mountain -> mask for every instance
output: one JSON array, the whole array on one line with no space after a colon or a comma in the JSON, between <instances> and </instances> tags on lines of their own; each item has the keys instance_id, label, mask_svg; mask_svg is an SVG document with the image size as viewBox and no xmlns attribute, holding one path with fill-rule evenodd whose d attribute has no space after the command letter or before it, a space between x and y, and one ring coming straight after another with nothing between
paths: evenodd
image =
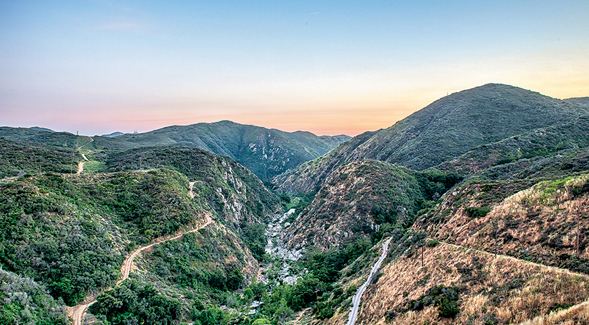
<instances>
[{"instance_id":1,"label":"mountain","mask_svg":"<svg viewBox=\"0 0 589 325\"><path fill-rule=\"evenodd\" d=\"M589 293L586 288L589 283L589 261L587 229L589 221L586 217L589 200L589 172L588 148L562 150L546 157L523 158L513 162L481 170L471 175L441 196L434 204L428 204L418 212L414 223L408 228L383 224L368 230L367 234L375 245L343 269L336 285L347 291L354 290L365 282L386 238L390 239L387 256L378 273L368 284L368 288L363 297L363 306L358 316L359 323L384 324L438 323L452 321L459 324L482 323L494 324L531 322L538 325L547 314L556 325L572 319L574 323L584 323L587 319L583 312ZM343 324L347 319L351 301L349 296L333 294L322 300L322 304L336 311L318 324ZM330 186L337 171L324 183ZM369 161L351 163L340 168ZM345 210L336 214L346 216ZM374 181L367 184L369 190Z\"/></svg>"},{"instance_id":2,"label":"mountain","mask_svg":"<svg viewBox=\"0 0 589 325\"><path fill-rule=\"evenodd\" d=\"M48 128L46 128L35 126L36 127L31 127L31 129L39 131L56 132Z\"/></svg>"},{"instance_id":3,"label":"mountain","mask_svg":"<svg viewBox=\"0 0 589 325\"><path fill-rule=\"evenodd\" d=\"M72 148L76 145L76 140L80 139L80 143L82 138L70 133L64 132L49 132L31 128L22 128L0 127L0 138L28 143L33 143L65 148L67 147Z\"/></svg>"},{"instance_id":4,"label":"mountain","mask_svg":"<svg viewBox=\"0 0 589 325\"><path fill-rule=\"evenodd\" d=\"M112 132L114 133L106 134L102 135L102 137L115 137L125 134L121 132Z\"/></svg>"},{"instance_id":5,"label":"mountain","mask_svg":"<svg viewBox=\"0 0 589 325\"><path fill-rule=\"evenodd\" d=\"M0 222L4 230L0 235L0 265L5 270L30 277L46 286L53 297L63 299L67 305L75 305L88 294L114 284L120 273L121 264L128 252L137 247L190 228L195 224L203 224L208 215L213 218L212 230L192 239L214 245L211 252L197 258L207 265L200 273L199 285L209 286L210 274L216 277L211 283L223 283L231 273L236 275L231 286L243 286L257 274L257 262L242 240L248 227L258 225L281 209L278 198L267 190L258 178L245 168L227 158L194 148L192 166L191 187L186 176L170 169L160 169L84 175L48 173L24 176L0 186Z\"/></svg>"},{"instance_id":6,"label":"mountain","mask_svg":"<svg viewBox=\"0 0 589 325\"><path fill-rule=\"evenodd\" d=\"M252 171L263 180L268 180L288 169L294 168L304 162L318 157L350 138L344 135L338 136L317 136L309 132L287 132L255 126L238 124L230 121L223 121L214 123L202 123L185 126L173 126L139 134L127 134L116 137L117 145L104 144L104 147L110 149L125 149L149 146L174 146L197 147L220 155L227 156L237 161ZM97 147L99 148L103 145L97 140Z\"/></svg>"},{"instance_id":7,"label":"mountain","mask_svg":"<svg viewBox=\"0 0 589 325\"><path fill-rule=\"evenodd\" d=\"M57 146L77 147L82 146L86 149L105 151L102 156L135 148L157 146L173 146L194 147L232 158L254 172L257 176L266 181L288 169L292 169L306 161L319 157L350 138L344 135L334 136L317 136L309 132L288 132L249 125L238 124L230 121L222 121L214 123L202 123L185 126L172 126L144 133L125 134L114 137L110 136L79 137L69 133L51 133L25 128L18 128L0 127L0 136L11 140L38 143Z\"/></svg>"},{"instance_id":8,"label":"mountain","mask_svg":"<svg viewBox=\"0 0 589 325\"><path fill-rule=\"evenodd\" d=\"M577 98L573 98L565 99L564 101L575 104L587 107L589 107L589 97L575 97Z\"/></svg>"},{"instance_id":9,"label":"mountain","mask_svg":"<svg viewBox=\"0 0 589 325\"><path fill-rule=\"evenodd\" d=\"M0 246L0 323L68 324L70 315L75 323L108 324L343 324L357 315L357 324L508 324L580 324L589 323L589 132L589 115L583 99L558 100L515 87L491 84L446 96L387 129L364 133L344 142L345 137L319 137L303 132L290 133L227 122L176 126L141 134L90 137L22 128L0 128ZM267 188L259 176L229 156L235 156L266 178L283 168L289 170L273 179L277 192ZM79 173L71 173L77 163Z\"/></svg>"},{"instance_id":10,"label":"mountain","mask_svg":"<svg viewBox=\"0 0 589 325\"><path fill-rule=\"evenodd\" d=\"M586 148L589 144L589 116L584 116L562 124L558 124L545 128L541 128L504 139L500 141L479 146L454 159L445 162L439 165L432 167L439 170L458 173L464 175L470 174L488 168L516 161L522 159L530 159L536 157L549 157L565 149Z\"/></svg>"},{"instance_id":11,"label":"mountain","mask_svg":"<svg viewBox=\"0 0 589 325\"><path fill-rule=\"evenodd\" d=\"M417 172L406 168L375 160L352 162L341 166L329 176L308 207L304 208L283 235L290 247L303 248L311 245L326 250L332 247L345 246L364 236L377 233L381 227L400 226L412 223L419 210L434 203L432 199L436 200L446 191L462 179L456 175L447 175L436 171L428 172Z\"/></svg>"},{"instance_id":12,"label":"mountain","mask_svg":"<svg viewBox=\"0 0 589 325\"><path fill-rule=\"evenodd\" d=\"M500 140L536 129L567 122L575 118L589 114L589 108L565 101L552 98L527 90L502 84L488 84L482 86L452 94L436 101L421 110L398 122L389 128L377 131L372 134L364 134L335 149L327 155L316 160L304 164L275 178L273 182L279 190L291 193L296 192L307 192L317 189L331 172L344 163L356 160L373 159L394 163L418 170L426 169L452 159L478 146Z\"/></svg>"}]
</instances>

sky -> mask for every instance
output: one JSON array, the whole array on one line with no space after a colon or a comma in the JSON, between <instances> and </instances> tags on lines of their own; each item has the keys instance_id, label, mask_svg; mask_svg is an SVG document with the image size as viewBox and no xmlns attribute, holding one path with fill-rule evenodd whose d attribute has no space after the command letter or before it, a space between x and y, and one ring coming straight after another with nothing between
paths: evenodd
<instances>
[{"instance_id":1,"label":"sky","mask_svg":"<svg viewBox=\"0 0 589 325\"><path fill-rule=\"evenodd\" d=\"M389 126L447 94L489 83L504 83L535 91L556 98L583 97L589 93L589 1L512 1L320 1L119 1L95 0L54 1L0 0L0 126L38 126L90 135L114 132L143 132L166 126L226 120L290 131L305 130L320 134L356 134Z\"/></svg>"}]
</instances>

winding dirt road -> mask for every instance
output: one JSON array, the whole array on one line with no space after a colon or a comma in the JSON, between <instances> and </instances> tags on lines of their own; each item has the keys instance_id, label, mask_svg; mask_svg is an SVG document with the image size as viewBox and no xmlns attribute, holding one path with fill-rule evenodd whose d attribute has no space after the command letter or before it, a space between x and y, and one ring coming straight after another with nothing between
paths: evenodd
<instances>
[{"instance_id":1,"label":"winding dirt road","mask_svg":"<svg viewBox=\"0 0 589 325\"><path fill-rule=\"evenodd\" d=\"M122 277L117 281L115 286L117 286L129 277L130 272L133 267L133 261L138 254L144 250L164 242L178 239L186 234L198 231L198 230L202 229L213 222L209 215L206 218L207 222L202 225L189 231L187 231L173 237L167 237L159 238L153 243L149 245L137 248L127 256L121 268ZM74 320L73 325L82 325L82 321L87 309L96 302L96 297L94 295L83 303L73 307L67 307L68 315ZM105 290L109 290L110 288Z\"/></svg>"}]
</instances>

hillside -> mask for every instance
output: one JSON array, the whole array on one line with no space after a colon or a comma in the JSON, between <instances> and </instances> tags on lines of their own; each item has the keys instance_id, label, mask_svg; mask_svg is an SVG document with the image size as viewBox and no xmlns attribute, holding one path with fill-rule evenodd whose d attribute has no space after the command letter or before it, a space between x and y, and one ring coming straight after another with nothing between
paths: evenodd
<instances>
[{"instance_id":1,"label":"hillside","mask_svg":"<svg viewBox=\"0 0 589 325\"><path fill-rule=\"evenodd\" d=\"M101 151L101 156L141 147L166 146L194 147L232 158L252 171L261 179L265 181L289 169L293 169L306 161L319 157L350 138L344 135L334 136L317 136L309 132L288 132L249 125L240 124L229 121L223 121L214 123L201 123L185 126L172 126L144 133L124 134L114 137L110 135L92 137L93 142L87 137L61 132L48 132L35 129L0 127L0 136L11 140L29 142L62 147L78 147L85 144L84 148Z\"/></svg>"},{"instance_id":2,"label":"hillside","mask_svg":"<svg viewBox=\"0 0 589 325\"><path fill-rule=\"evenodd\" d=\"M457 324L506 324L521 323L586 301L589 297L589 278L502 256L495 257L491 254L446 244L440 244L434 247L425 247L422 258L420 253L404 254L396 258L382 269L380 276L365 296L364 307L360 315L358 324L386 324L392 322L396 324L452 323Z\"/></svg>"},{"instance_id":3,"label":"hillside","mask_svg":"<svg viewBox=\"0 0 589 325\"><path fill-rule=\"evenodd\" d=\"M169 236L199 223L209 214L217 221L212 231L185 240L199 238L200 244L211 248L191 257L200 271L196 279L203 304L218 301L221 296L208 293L243 287L257 275L257 262L248 248L257 239L248 237L248 229L262 222L281 209L276 196L266 190L260 180L245 168L225 157L221 157L198 149L186 149L195 152L192 168L196 170L189 180L185 175L169 169L154 169L147 171L128 171L100 174L76 175L50 173L30 175L0 185L0 225L5 229L0 236L0 264L3 269L31 278L45 286L52 297L63 300L67 305L75 305L85 298L113 285L120 275L119 270L125 255L134 248L164 236ZM176 278L163 277L164 273L155 272L170 289L172 296L178 296L184 284ZM192 302L183 299L179 318L189 316ZM192 189L194 196L189 195L189 181L194 182ZM183 270L178 276L186 276ZM228 285L218 286L226 281Z\"/></svg>"},{"instance_id":4,"label":"hillside","mask_svg":"<svg viewBox=\"0 0 589 325\"><path fill-rule=\"evenodd\" d=\"M438 198L448 189L461 179L457 176L444 174L437 172L417 172L383 162L371 160L354 162L342 166L329 176L309 206L304 209L287 229L283 239L292 247L304 247L311 245L325 249L336 246L349 244L366 235L376 234L381 227L399 226L412 224L417 212L421 209L434 203L431 199Z\"/></svg>"},{"instance_id":5,"label":"hillside","mask_svg":"<svg viewBox=\"0 0 589 325\"><path fill-rule=\"evenodd\" d=\"M541 128L525 133L507 138L500 141L480 146L473 149L455 159L447 161L433 168L440 170L454 172L464 175L470 174L487 168L516 161L521 159L551 156L564 149L583 148L589 146L589 117L581 117L569 122L552 126L547 128Z\"/></svg>"},{"instance_id":6,"label":"hillside","mask_svg":"<svg viewBox=\"0 0 589 325\"><path fill-rule=\"evenodd\" d=\"M333 150L330 154L315 161L306 163L295 170L275 178L273 182L279 190L292 193L309 191L320 186L330 173L342 164L355 160L374 159L398 164L412 169L423 170L459 156L478 146L499 141L506 138L537 129L568 122L572 119L589 114L589 108L549 97L528 90L500 84L488 84L444 97L386 129L377 131L367 139L352 139L348 143L355 143L355 147L341 146Z\"/></svg>"},{"instance_id":7,"label":"hillside","mask_svg":"<svg viewBox=\"0 0 589 325\"><path fill-rule=\"evenodd\" d=\"M276 195L269 191L253 173L234 161L197 148L169 147L144 147L130 150L110 155L106 163L108 168L112 171L121 170L138 170L141 157L141 165L144 170L166 167L175 170L187 176L190 182L194 182L193 190L207 200L209 205L214 208L233 229L238 229L241 224L248 225L268 222L263 218L270 216L277 211L280 203ZM222 188L217 184L225 184Z\"/></svg>"},{"instance_id":8,"label":"hillside","mask_svg":"<svg viewBox=\"0 0 589 325\"><path fill-rule=\"evenodd\" d=\"M76 151L75 153L70 149L46 145L31 143L27 143L0 138L0 179L7 177L21 176L27 173L52 172L65 173L71 173L76 171L77 167L77 161L83 158Z\"/></svg>"},{"instance_id":9,"label":"hillside","mask_svg":"<svg viewBox=\"0 0 589 325\"><path fill-rule=\"evenodd\" d=\"M571 98L563 100L570 103L572 103L583 106L589 107L589 97L577 97L575 98Z\"/></svg>"},{"instance_id":10,"label":"hillside","mask_svg":"<svg viewBox=\"0 0 589 325\"><path fill-rule=\"evenodd\" d=\"M426 230L431 237L459 245L509 255L547 265L555 266L589 274L589 255L586 251L587 243L586 232L589 227L587 216L589 212L589 174L547 181L541 181L530 187L520 180L520 190L514 187L515 193L505 190L505 184L498 182L473 182L456 189L437 209L435 213L425 216L417 222L415 228Z\"/></svg>"}]
</instances>

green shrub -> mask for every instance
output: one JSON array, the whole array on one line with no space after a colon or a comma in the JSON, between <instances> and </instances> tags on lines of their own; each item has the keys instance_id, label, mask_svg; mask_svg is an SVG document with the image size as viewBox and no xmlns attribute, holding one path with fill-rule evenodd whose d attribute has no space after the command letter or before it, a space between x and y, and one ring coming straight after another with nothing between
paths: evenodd
<instances>
[{"instance_id":1,"label":"green shrub","mask_svg":"<svg viewBox=\"0 0 589 325\"><path fill-rule=\"evenodd\" d=\"M490 208L488 206L485 206L481 207L469 207L465 208L465 211L470 218L480 218L485 216L490 212Z\"/></svg>"},{"instance_id":2,"label":"green shrub","mask_svg":"<svg viewBox=\"0 0 589 325\"><path fill-rule=\"evenodd\" d=\"M441 241L433 239L435 240L430 240L426 242L426 247L435 247L441 243L439 242Z\"/></svg>"}]
</instances>

